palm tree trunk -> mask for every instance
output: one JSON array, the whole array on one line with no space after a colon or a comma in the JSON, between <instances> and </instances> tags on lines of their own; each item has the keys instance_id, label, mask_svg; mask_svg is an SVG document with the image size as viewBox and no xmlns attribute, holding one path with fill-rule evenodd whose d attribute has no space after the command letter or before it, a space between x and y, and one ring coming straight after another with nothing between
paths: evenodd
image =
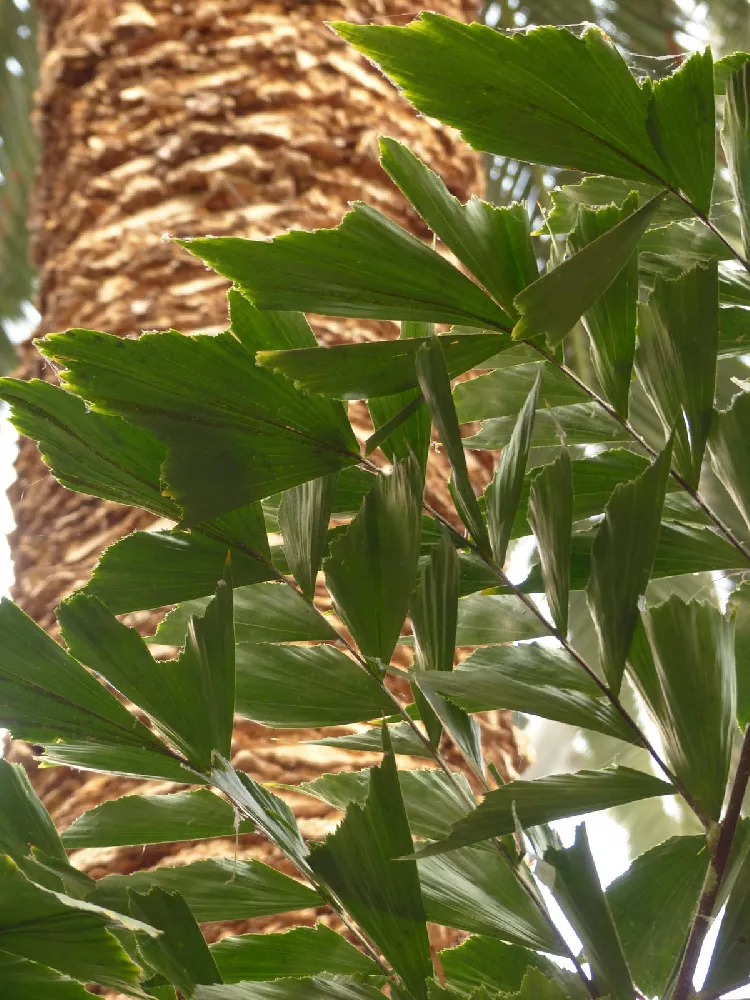
<instances>
[{"instance_id":1,"label":"palm tree trunk","mask_svg":"<svg viewBox=\"0 0 750 1000\"><path fill-rule=\"evenodd\" d=\"M201 234L263 236L293 228L309 229L336 224L351 200L364 199L420 235L428 235L377 164L376 135L383 133L401 138L440 172L454 193L464 198L479 182L479 164L451 132L417 116L382 76L325 28L328 19L392 21L414 14L414 0L357 0L308 3L297 0L143 0L39 0L45 16L37 114L43 149L36 194L36 260L39 270L40 335L78 325L132 337L143 329L218 330L226 325L226 282L163 237ZM72 590L84 583L100 551L126 533L153 523L151 515L64 490L53 480L32 443L22 440L11 498L18 527L11 538L16 571L15 600L37 621L54 630L54 607ZM365 761L331 751L312 760L302 747L272 743L270 731L246 722L237 727L235 759L262 780L299 781ZM137 782L58 769L37 771L34 780L58 824L63 827L88 807L137 788ZM234 845L213 842L189 847L81 853L77 864L93 873L128 871L200 852L232 853ZM498 713L493 731L493 755L505 774L523 766L507 716ZM392 325L326 322L318 331L327 338L394 336ZM317 837L331 817L323 807L297 797L305 831ZM431 0L430 7L465 19L473 14L473 0ZM23 358L23 376L52 377L30 346ZM265 850L250 836L239 845L242 852Z\"/></svg>"}]
</instances>

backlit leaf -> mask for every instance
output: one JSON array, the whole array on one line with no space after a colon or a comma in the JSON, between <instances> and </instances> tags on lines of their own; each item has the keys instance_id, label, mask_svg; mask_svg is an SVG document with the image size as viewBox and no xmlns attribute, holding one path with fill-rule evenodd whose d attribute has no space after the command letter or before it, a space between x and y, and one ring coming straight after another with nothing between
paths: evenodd
<instances>
[{"instance_id":1,"label":"backlit leaf","mask_svg":"<svg viewBox=\"0 0 750 1000\"><path fill-rule=\"evenodd\" d=\"M694 52L672 74L654 83L647 127L654 145L674 180L698 211L707 216L710 210L716 157L715 144L715 108L712 52L708 48L703 52Z\"/></svg>"},{"instance_id":2,"label":"backlit leaf","mask_svg":"<svg viewBox=\"0 0 750 1000\"><path fill-rule=\"evenodd\" d=\"M649 774L626 767L616 766L596 771L581 771L571 774L557 774L531 781L515 780L487 793L479 807L453 825L450 837L420 851L417 856L425 857L514 832L518 821L524 828L655 796L674 794L673 787Z\"/></svg>"},{"instance_id":3,"label":"backlit leaf","mask_svg":"<svg viewBox=\"0 0 750 1000\"><path fill-rule=\"evenodd\" d=\"M238 714L269 726L284 728L331 726L368 720L393 711L393 703L373 677L342 652L330 645L322 644L310 647L278 645L239 644L236 649L236 710Z\"/></svg>"},{"instance_id":4,"label":"backlit leaf","mask_svg":"<svg viewBox=\"0 0 750 1000\"><path fill-rule=\"evenodd\" d=\"M28 880L7 856L0 857L0 950L45 965L72 977L131 994L138 991L138 980L141 970L130 958L108 926L118 924L126 929L151 930L147 926L95 905L44 889Z\"/></svg>"},{"instance_id":5,"label":"backlit leaf","mask_svg":"<svg viewBox=\"0 0 750 1000\"><path fill-rule=\"evenodd\" d=\"M638 254L634 251L612 283L584 314L583 321L589 336L591 358L595 372L604 394L619 415L626 418L635 346L638 291ZM593 209L583 206L579 208L575 228L568 238L568 247L576 253L630 215L637 206L637 195L630 194L619 208L614 205Z\"/></svg>"},{"instance_id":6,"label":"backlit leaf","mask_svg":"<svg viewBox=\"0 0 750 1000\"><path fill-rule=\"evenodd\" d=\"M457 384L453 394L459 423L502 417L516 417L531 391L540 372L539 409L572 405L589 401L590 397L557 368L547 362L536 362L501 369Z\"/></svg>"},{"instance_id":7,"label":"backlit leaf","mask_svg":"<svg viewBox=\"0 0 750 1000\"><path fill-rule=\"evenodd\" d=\"M341 36L382 67L419 110L462 131L463 138L475 148L521 160L658 183L672 175L653 146L648 130L650 88L639 86L616 49L599 28L590 27L579 37L566 29L547 27L505 35L479 23L466 25L440 15L424 14L405 27L338 23L333 26Z\"/></svg>"},{"instance_id":8,"label":"backlit leaf","mask_svg":"<svg viewBox=\"0 0 750 1000\"><path fill-rule=\"evenodd\" d=\"M299 394L290 383L255 365L254 357L232 334L184 336L174 331L151 334L132 340L86 330L75 330L47 337L39 349L63 368L65 385L94 404L99 410L122 416L157 435L169 451L162 468L173 497L182 508L183 526L193 525L269 495L356 463L359 457L356 442L340 403Z\"/></svg>"},{"instance_id":9,"label":"backlit leaf","mask_svg":"<svg viewBox=\"0 0 750 1000\"><path fill-rule=\"evenodd\" d=\"M418 459L422 468L426 468L431 436L431 419L428 407L424 403L420 390L416 388L388 396L368 398L368 407L376 432L366 441L365 454L369 454L378 446L392 463L408 458L412 452ZM434 325L403 321L401 325L401 340L434 336Z\"/></svg>"},{"instance_id":10,"label":"backlit leaf","mask_svg":"<svg viewBox=\"0 0 750 1000\"><path fill-rule=\"evenodd\" d=\"M545 333L549 342L555 344L564 338L578 321L610 287L635 252L639 241L650 225L663 199L660 194L587 243L578 251L541 277L515 298L516 305L522 317L513 329L513 339L527 339L538 334Z\"/></svg>"},{"instance_id":11,"label":"backlit leaf","mask_svg":"<svg viewBox=\"0 0 750 1000\"><path fill-rule=\"evenodd\" d=\"M234 591L235 636L237 643L280 643L336 639L336 634L325 618L320 615L291 587L284 584L264 583L252 586L239 588ZM192 615L201 615L205 610L209 600L202 599L182 603L160 623L154 638L157 642L172 645L180 645L184 643L188 623Z\"/></svg>"},{"instance_id":12,"label":"backlit leaf","mask_svg":"<svg viewBox=\"0 0 750 1000\"><path fill-rule=\"evenodd\" d=\"M591 966L596 990L601 995L609 995L615 1000L632 1000L633 986L628 967L606 897L601 886L589 845L585 824L577 826L575 844L567 849L548 848L544 854L544 860L554 868L554 896L583 945L585 955Z\"/></svg>"},{"instance_id":13,"label":"backlit leaf","mask_svg":"<svg viewBox=\"0 0 750 1000\"><path fill-rule=\"evenodd\" d=\"M42 457L56 479L67 488L81 493L143 508L163 517L178 519L180 512L176 502L161 494L160 469L166 455L164 445L147 429L132 425L118 417L96 412L87 408L83 400L53 384L36 379L24 380L5 378L0 381L0 397L11 405L11 421L20 433L38 442Z\"/></svg>"},{"instance_id":14,"label":"backlit leaf","mask_svg":"<svg viewBox=\"0 0 750 1000\"><path fill-rule=\"evenodd\" d=\"M169 892L157 885L144 893L132 890L128 894L130 911L134 917L147 923L161 932L158 937L139 936L139 949L147 963L183 993L190 995L197 983L209 984L222 982L219 971L197 923L184 898L176 892Z\"/></svg>"},{"instance_id":15,"label":"backlit leaf","mask_svg":"<svg viewBox=\"0 0 750 1000\"><path fill-rule=\"evenodd\" d=\"M699 601L684 602L679 596L674 595L665 602L643 612L643 623L653 658L653 665L660 695L653 708L661 729L668 762L676 774L709 816L718 821L725 795L733 738L736 728L736 682L733 620L725 617L714 605ZM637 657L631 660L639 682L642 675L636 667L641 659ZM650 685L644 689L648 698Z\"/></svg>"},{"instance_id":16,"label":"backlit leaf","mask_svg":"<svg viewBox=\"0 0 750 1000\"><path fill-rule=\"evenodd\" d=\"M748 86L750 79L750 64L746 61L726 78L726 98L724 106L724 123L721 136L732 185L739 210L743 244L747 255L750 250L750 160L748 156L749 117Z\"/></svg>"},{"instance_id":17,"label":"backlit leaf","mask_svg":"<svg viewBox=\"0 0 750 1000\"><path fill-rule=\"evenodd\" d=\"M326 881L360 925L373 939L415 997L426 997L426 981L432 971L424 908L415 862L396 860L412 852L412 841L398 783L395 759L392 753L386 753L382 765L370 771L370 790L364 807L354 804L348 807L344 821L311 855L310 862L315 872Z\"/></svg>"},{"instance_id":18,"label":"backlit leaf","mask_svg":"<svg viewBox=\"0 0 750 1000\"><path fill-rule=\"evenodd\" d=\"M155 736L58 644L7 599L0 600L0 622L3 638L0 654L0 724L10 729L14 736L43 744L66 741L58 746L62 749L67 743L84 746L93 753L107 753L112 750L138 754L144 753L174 780L175 755L171 755Z\"/></svg>"},{"instance_id":19,"label":"backlit leaf","mask_svg":"<svg viewBox=\"0 0 750 1000\"><path fill-rule=\"evenodd\" d=\"M254 241L233 237L210 237L177 241L193 254L239 286L244 295L260 309L281 309L352 317L458 323L479 328L509 329L511 318L474 283L435 252L373 208L358 202L336 228L309 232L294 230L270 241Z\"/></svg>"},{"instance_id":20,"label":"backlit leaf","mask_svg":"<svg viewBox=\"0 0 750 1000\"><path fill-rule=\"evenodd\" d=\"M383 994L377 989L352 977L320 975L312 978L284 978L270 982L242 982L230 985L212 986L198 986L194 995L195 1000L325 1000L381 1000Z\"/></svg>"},{"instance_id":21,"label":"backlit leaf","mask_svg":"<svg viewBox=\"0 0 750 1000\"><path fill-rule=\"evenodd\" d=\"M658 412L666 433L675 428L673 454L675 466L693 487L697 487L704 452L713 415L718 339L718 289L716 261L704 267L695 267L673 282L658 278L647 304L639 308L639 335L636 365L642 383Z\"/></svg>"},{"instance_id":22,"label":"backlit leaf","mask_svg":"<svg viewBox=\"0 0 750 1000\"><path fill-rule=\"evenodd\" d=\"M459 608L456 643L459 646L475 646L511 642L535 638L550 634L550 630L517 597L510 595L496 595L475 594L459 600Z\"/></svg>"},{"instance_id":23,"label":"backlit leaf","mask_svg":"<svg viewBox=\"0 0 750 1000\"><path fill-rule=\"evenodd\" d=\"M135 532L118 541L103 553L85 590L87 594L98 597L115 615L199 598L213 593L223 573L228 553L231 557L233 582L239 587L278 578L278 572L271 563L271 557L259 504L253 504L253 516L260 529L255 540L256 549L249 553L244 545L242 549L221 538L210 537L195 530L188 532L175 531Z\"/></svg>"},{"instance_id":24,"label":"backlit leaf","mask_svg":"<svg viewBox=\"0 0 750 1000\"><path fill-rule=\"evenodd\" d=\"M443 241L469 271L511 316L516 317L513 303L515 296L539 276L533 245L530 238L528 214L525 205L515 204L509 207L498 207L473 196L465 206L452 196L440 178L403 145L393 139L380 137L381 164L438 238Z\"/></svg>"},{"instance_id":25,"label":"backlit leaf","mask_svg":"<svg viewBox=\"0 0 750 1000\"><path fill-rule=\"evenodd\" d=\"M217 837L227 837L250 832L254 829L252 824L243 820L237 824L234 810L222 798L206 789L168 794L130 795L107 801L79 816L62 834L62 842L67 849L125 846L147 844L168 843Z\"/></svg>"},{"instance_id":26,"label":"backlit leaf","mask_svg":"<svg viewBox=\"0 0 750 1000\"><path fill-rule=\"evenodd\" d=\"M636 858L625 873L615 880L607 889L606 896L622 946L636 984L649 996L661 995L680 952L700 894L709 860L705 838L701 836L688 837L674 837Z\"/></svg>"},{"instance_id":27,"label":"backlit leaf","mask_svg":"<svg viewBox=\"0 0 750 1000\"><path fill-rule=\"evenodd\" d=\"M739 393L733 400L729 408L715 413L709 439L709 450L713 468L750 528L750 437L747 433L747 428L750 424L750 393Z\"/></svg>"},{"instance_id":28,"label":"backlit leaf","mask_svg":"<svg viewBox=\"0 0 750 1000\"><path fill-rule=\"evenodd\" d=\"M320 973L340 975L378 975L380 971L373 961L357 949L343 937L323 924L317 924L313 927L297 927L284 933L247 934L225 938L211 946L211 953L225 982L260 981L292 977L313 976Z\"/></svg>"},{"instance_id":29,"label":"backlit leaf","mask_svg":"<svg viewBox=\"0 0 750 1000\"><path fill-rule=\"evenodd\" d=\"M536 539L545 591L553 619L561 635L567 634L570 579L571 544L574 496L572 466L567 448L563 445L560 454L553 463L545 465L530 486L528 506L528 519Z\"/></svg>"},{"instance_id":30,"label":"backlit leaf","mask_svg":"<svg viewBox=\"0 0 750 1000\"><path fill-rule=\"evenodd\" d=\"M119 622L98 599L78 593L60 606L58 616L66 642L79 659L106 679L127 698L147 712L174 746L199 770L210 770L214 752L229 754L232 733L235 692L235 671L231 581L226 578L219 582L215 598L208 604L203 617L194 616L189 622L185 648L176 661L155 662L139 632Z\"/></svg>"},{"instance_id":31,"label":"backlit leaf","mask_svg":"<svg viewBox=\"0 0 750 1000\"><path fill-rule=\"evenodd\" d=\"M477 544L487 554L490 550L489 536L469 477L455 409L451 395L451 390L445 355L438 339L424 342L418 353L416 363L420 387L432 413L433 418L453 470L455 494L459 515Z\"/></svg>"},{"instance_id":32,"label":"backlit leaf","mask_svg":"<svg viewBox=\"0 0 750 1000\"><path fill-rule=\"evenodd\" d=\"M315 589L316 577L322 560L326 542L326 536L335 493L337 476L333 474L301 484L284 493L278 512L280 529L283 537L285 555L297 583L305 596L312 599Z\"/></svg>"},{"instance_id":33,"label":"backlit leaf","mask_svg":"<svg viewBox=\"0 0 750 1000\"><path fill-rule=\"evenodd\" d=\"M604 733L629 742L637 742L637 736L577 665L562 652L533 643L516 646L493 646L477 651L450 674L418 676L418 682L422 688L437 692L469 712L503 709L522 712Z\"/></svg>"},{"instance_id":34,"label":"backlit leaf","mask_svg":"<svg viewBox=\"0 0 750 1000\"><path fill-rule=\"evenodd\" d=\"M500 566L504 566L507 549L520 499L533 430L535 412L538 404L541 375L541 369L530 392L519 413L509 443L503 450L493 479L484 492L488 526L494 560Z\"/></svg>"},{"instance_id":35,"label":"backlit leaf","mask_svg":"<svg viewBox=\"0 0 750 1000\"><path fill-rule=\"evenodd\" d=\"M323 349L261 352L258 357L258 364L295 381L297 388L309 393L317 393L344 399L354 399L387 396L417 388L419 384L415 364L416 357L423 344L435 339L443 347L448 375L453 378L473 368L510 346L509 337L491 333L454 332L436 337L419 337L388 341L375 341L357 344L339 344Z\"/></svg>"},{"instance_id":36,"label":"backlit leaf","mask_svg":"<svg viewBox=\"0 0 750 1000\"><path fill-rule=\"evenodd\" d=\"M422 473L417 459L413 457L395 466L390 476L382 476L363 501L360 511L344 533L332 543L324 567L326 582L338 613L349 629L364 654L387 663L394 649L406 616L415 579L419 555L422 488Z\"/></svg>"},{"instance_id":37,"label":"backlit leaf","mask_svg":"<svg viewBox=\"0 0 750 1000\"><path fill-rule=\"evenodd\" d=\"M239 920L293 911L321 905L321 897L312 889L255 860L238 860L226 858L199 861L179 867L160 867L151 871L140 870L129 875L109 875L97 881L91 897L92 901L120 912L127 912L127 890L147 891L153 886L160 886L169 891L176 891L183 895L198 922Z\"/></svg>"},{"instance_id":38,"label":"backlit leaf","mask_svg":"<svg viewBox=\"0 0 750 1000\"><path fill-rule=\"evenodd\" d=\"M591 553L591 571L586 590L588 604L598 636L600 659L605 676L614 692L619 692L625 661L638 617L638 600L645 592L653 564L659 536L662 509L671 459L671 441L650 467L634 480L616 487L605 509L605 518L598 530Z\"/></svg>"},{"instance_id":39,"label":"backlit leaf","mask_svg":"<svg viewBox=\"0 0 750 1000\"><path fill-rule=\"evenodd\" d=\"M47 1000L90 1000L95 995L85 990L81 984L43 965L0 951L0 979L12 1000L39 1000L40 996Z\"/></svg>"}]
</instances>

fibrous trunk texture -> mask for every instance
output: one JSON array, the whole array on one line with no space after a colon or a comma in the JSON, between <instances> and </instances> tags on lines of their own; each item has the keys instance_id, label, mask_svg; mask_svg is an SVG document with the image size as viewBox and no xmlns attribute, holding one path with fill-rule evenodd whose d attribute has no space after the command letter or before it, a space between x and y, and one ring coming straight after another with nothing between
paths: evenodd
<instances>
[{"instance_id":1,"label":"fibrous trunk texture","mask_svg":"<svg viewBox=\"0 0 750 1000\"><path fill-rule=\"evenodd\" d=\"M39 0L46 20L38 115L43 151L36 196L36 254L40 275L41 335L76 325L132 337L144 329L221 330L226 324L226 283L164 237L208 234L265 237L293 228L310 229L337 224L351 200L363 199L422 237L429 236L378 166L376 137L382 133L400 138L441 174L452 191L463 199L479 184L478 162L450 131L416 115L381 74L335 37L323 22L333 19L401 24L415 14L414 0L356 0L322 3L251 0ZM17 524L12 540L16 571L15 600L38 622L54 630L54 608L65 595L85 582L101 550L131 530L152 525L151 515L64 490L53 480L32 443L22 440L11 497ZM280 741L305 735L274 732L242 721L236 730L235 761L260 780L296 783L325 771L366 765L365 757ZM36 771L34 781L60 827L105 799L133 791L164 791L168 787L58 769ZM235 850L231 843L81 853L76 862L96 875ZM506 775L524 766L507 714L496 713L486 727L491 756ZM316 329L325 340L397 335L394 325L325 322ZM306 834L321 836L333 816L323 805L299 796L292 798ZM474 14L474 0L431 0L429 7L465 20ZM24 349L23 376L54 377L31 347ZM240 838L239 853L269 854L256 837ZM283 925L282 917L253 923L255 929Z\"/></svg>"}]
</instances>

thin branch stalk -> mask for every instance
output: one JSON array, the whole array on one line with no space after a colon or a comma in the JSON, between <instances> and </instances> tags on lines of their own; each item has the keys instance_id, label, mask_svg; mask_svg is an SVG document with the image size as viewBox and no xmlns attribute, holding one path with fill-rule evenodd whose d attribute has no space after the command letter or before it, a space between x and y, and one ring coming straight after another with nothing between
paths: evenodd
<instances>
[{"instance_id":1,"label":"thin branch stalk","mask_svg":"<svg viewBox=\"0 0 750 1000\"><path fill-rule=\"evenodd\" d=\"M704 943L712 922L717 901L725 877L741 814L741 808L750 780L750 725L745 732L741 753L731 790L725 816L720 825L720 831L685 947L682 959L670 1000L687 1000L691 993L696 969Z\"/></svg>"}]
</instances>

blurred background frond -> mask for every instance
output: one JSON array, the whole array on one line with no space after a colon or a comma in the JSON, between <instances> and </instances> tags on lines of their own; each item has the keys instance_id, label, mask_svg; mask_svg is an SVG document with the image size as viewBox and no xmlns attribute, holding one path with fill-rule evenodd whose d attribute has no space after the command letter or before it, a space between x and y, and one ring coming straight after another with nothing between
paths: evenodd
<instances>
[{"instance_id":1,"label":"blurred background frond","mask_svg":"<svg viewBox=\"0 0 750 1000\"><path fill-rule=\"evenodd\" d=\"M29 3L22 0L0 0L0 372L6 372L14 366L15 354L10 337L14 321L21 319L32 292L34 273L30 260L27 218L30 187L33 179L37 157L37 144L31 121L32 100L37 76L36 17Z\"/></svg>"}]
</instances>

